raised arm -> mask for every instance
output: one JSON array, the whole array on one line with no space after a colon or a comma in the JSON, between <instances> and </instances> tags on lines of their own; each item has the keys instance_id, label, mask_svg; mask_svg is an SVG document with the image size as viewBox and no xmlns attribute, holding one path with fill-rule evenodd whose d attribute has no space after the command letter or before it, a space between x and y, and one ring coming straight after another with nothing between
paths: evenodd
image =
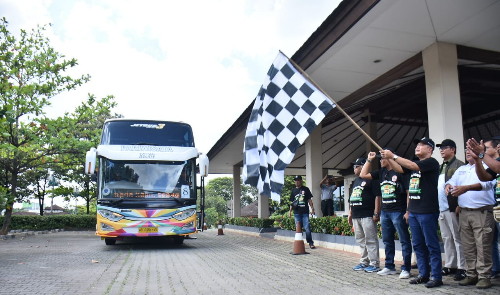
<instances>
[{"instance_id":1,"label":"raised arm","mask_svg":"<svg viewBox=\"0 0 500 295\"><path fill-rule=\"evenodd\" d=\"M374 152L369 152L367 156L367 160L363 166L361 171L360 173L360 177L364 179L372 179L371 171L372 169L371 162L375 159L376 155L376 153Z\"/></svg>"},{"instance_id":2,"label":"raised arm","mask_svg":"<svg viewBox=\"0 0 500 295\"><path fill-rule=\"evenodd\" d=\"M380 152L383 158L388 159L390 164L393 169L394 170L399 173L403 173L403 169L398 169L396 168L398 167L393 164L395 163L399 165L410 170L416 171L420 171L420 169L418 165L414 162L410 160L395 155L389 150L384 150ZM391 161L394 162L394 163L391 163Z\"/></svg>"}]
</instances>

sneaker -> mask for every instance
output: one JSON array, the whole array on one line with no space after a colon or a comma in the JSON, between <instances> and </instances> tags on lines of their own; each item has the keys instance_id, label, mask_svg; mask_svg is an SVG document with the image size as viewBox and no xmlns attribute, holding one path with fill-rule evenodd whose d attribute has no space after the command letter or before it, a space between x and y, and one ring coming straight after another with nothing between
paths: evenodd
<instances>
[{"instance_id":1,"label":"sneaker","mask_svg":"<svg viewBox=\"0 0 500 295\"><path fill-rule=\"evenodd\" d=\"M426 278L419 276L414 279L409 281L410 284L420 284L427 283L429 280L429 278Z\"/></svg>"},{"instance_id":2,"label":"sneaker","mask_svg":"<svg viewBox=\"0 0 500 295\"><path fill-rule=\"evenodd\" d=\"M364 271L370 273L376 272L380 271L380 268L377 266L369 266L365 268Z\"/></svg>"},{"instance_id":3,"label":"sneaker","mask_svg":"<svg viewBox=\"0 0 500 295\"><path fill-rule=\"evenodd\" d=\"M491 283L490 279L484 278L480 278L476 285L476 287L479 289L486 289L492 287L492 283Z\"/></svg>"},{"instance_id":4,"label":"sneaker","mask_svg":"<svg viewBox=\"0 0 500 295\"><path fill-rule=\"evenodd\" d=\"M443 284L442 280L432 280L428 281L425 285L425 287L430 288L438 287L443 285Z\"/></svg>"},{"instance_id":5,"label":"sneaker","mask_svg":"<svg viewBox=\"0 0 500 295\"><path fill-rule=\"evenodd\" d=\"M368 267L369 266L361 263L359 264L354 267L353 266L353 270L357 271L361 271Z\"/></svg>"},{"instance_id":6,"label":"sneaker","mask_svg":"<svg viewBox=\"0 0 500 295\"><path fill-rule=\"evenodd\" d=\"M442 269L442 275L445 276L456 273L457 269L456 268L452 268L444 267Z\"/></svg>"},{"instance_id":7,"label":"sneaker","mask_svg":"<svg viewBox=\"0 0 500 295\"><path fill-rule=\"evenodd\" d=\"M309 243L310 249L314 249L317 247L313 246L315 245L311 243L310 245Z\"/></svg>"},{"instance_id":8,"label":"sneaker","mask_svg":"<svg viewBox=\"0 0 500 295\"><path fill-rule=\"evenodd\" d=\"M454 281L460 281L466 278L467 277L466 272L466 271L462 269L458 269L456 274L454 276Z\"/></svg>"},{"instance_id":9,"label":"sneaker","mask_svg":"<svg viewBox=\"0 0 500 295\"><path fill-rule=\"evenodd\" d=\"M392 275L396 274L396 270L395 269L383 268L382 270L377 272L377 274L383 276L388 275Z\"/></svg>"},{"instance_id":10,"label":"sneaker","mask_svg":"<svg viewBox=\"0 0 500 295\"><path fill-rule=\"evenodd\" d=\"M410 272L405 270L402 270L399 276L400 279L409 279L410 277Z\"/></svg>"},{"instance_id":11,"label":"sneaker","mask_svg":"<svg viewBox=\"0 0 500 295\"><path fill-rule=\"evenodd\" d=\"M460 287L461 286L476 285L478 282L478 277L471 277L467 276L467 277L459 282Z\"/></svg>"}]
</instances>

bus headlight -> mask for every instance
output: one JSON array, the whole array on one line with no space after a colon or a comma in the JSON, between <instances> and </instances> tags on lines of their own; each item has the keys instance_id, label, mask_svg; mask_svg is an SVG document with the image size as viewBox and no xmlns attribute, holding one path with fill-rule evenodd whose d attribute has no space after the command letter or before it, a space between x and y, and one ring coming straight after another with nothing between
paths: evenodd
<instances>
[{"instance_id":1,"label":"bus headlight","mask_svg":"<svg viewBox=\"0 0 500 295\"><path fill-rule=\"evenodd\" d=\"M122 219L123 217L123 215L117 213L104 209L99 209L98 212L101 216L112 221L116 222Z\"/></svg>"},{"instance_id":2,"label":"bus headlight","mask_svg":"<svg viewBox=\"0 0 500 295\"><path fill-rule=\"evenodd\" d=\"M111 226L104 223L101 223L101 230L104 231L114 231L114 228Z\"/></svg>"},{"instance_id":3,"label":"bus headlight","mask_svg":"<svg viewBox=\"0 0 500 295\"><path fill-rule=\"evenodd\" d=\"M177 213L173 215L173 219L174 218L178 220L184 220L190 217L196 213L196 210L194 209L189 209Z\"/></svg>"}]
</instances>

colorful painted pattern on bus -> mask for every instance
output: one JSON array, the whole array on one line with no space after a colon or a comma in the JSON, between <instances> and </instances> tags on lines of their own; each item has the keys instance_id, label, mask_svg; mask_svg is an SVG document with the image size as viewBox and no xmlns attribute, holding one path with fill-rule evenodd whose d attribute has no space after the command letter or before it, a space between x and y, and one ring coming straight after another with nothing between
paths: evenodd
<instances>
[{"instance_id":1,"label":"colorful painted pattern on bus","mask_svg":"<svg viewBox=\"0 0 500 295\"><path fill-rule=\"evenodd\" d=\"M119 209L111 207L98 205L97 222L97 229L96 234L103 237L122 237L131 236L142 237L155 236L178 235L188 235L196 232L196 205L173 209Z\"/></svg>"}]
</instances>

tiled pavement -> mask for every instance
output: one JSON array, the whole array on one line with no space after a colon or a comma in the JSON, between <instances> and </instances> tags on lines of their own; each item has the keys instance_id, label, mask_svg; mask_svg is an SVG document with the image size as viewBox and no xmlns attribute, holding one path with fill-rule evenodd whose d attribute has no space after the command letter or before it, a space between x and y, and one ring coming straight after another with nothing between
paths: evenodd
<instances>
[{"instance_id":1,"label":"tiled pavement","mask_svg":"<svg viewBox=\"0 0 500 295\"><path fill-rule=\"evenodd\" d=\"M108 246L91 232L59 232L4 240L0 240L0 294L196 294L424 294L500 294L500 279L494 279L494 288L480 291L474 287L462 287L446 276L444 286L430 290L421 285L409 285L407 280L401 280L396 276L383 277L373 274L351 271L352 267L358 262L358 256L350 253L322 248L312 250L306 249L310 255L290 255L294 243L227 231L224 236L217 236L217 230L210 230L196 235L197 239L186 240L183 245L173 245L161 240L149 241L122 241L113 246Z\"/></svg>"}]
</instances>

